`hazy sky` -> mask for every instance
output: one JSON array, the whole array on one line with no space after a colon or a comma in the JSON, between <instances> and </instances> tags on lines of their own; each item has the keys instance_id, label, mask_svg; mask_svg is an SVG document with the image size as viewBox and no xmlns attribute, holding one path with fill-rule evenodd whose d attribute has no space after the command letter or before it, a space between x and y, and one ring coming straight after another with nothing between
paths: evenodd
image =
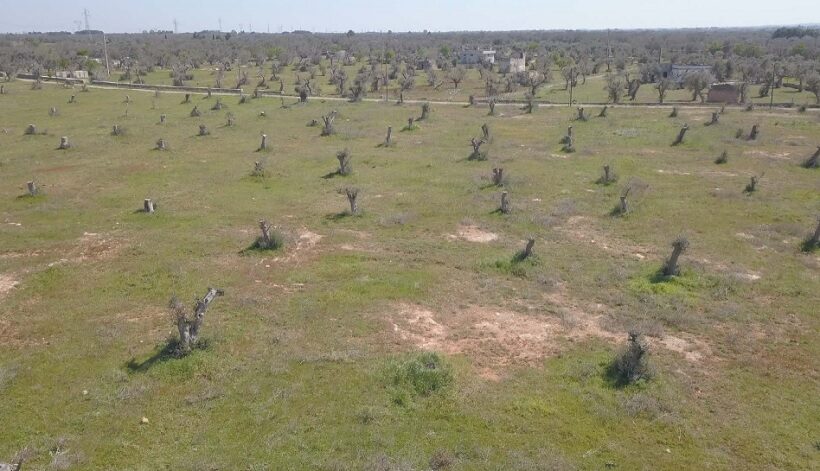
<instances>
[{"instance_id":1,"label":"hazy sky","mask_svg":"<svg viewBox=\"0 0 820 471\"><path fill-rule=\"evenodd\" d=\"M319 32L358 31L423 31L546 29L666 28L716 26L748 26L820 23L820 0L763 1L759 0L660 0L647 1L627 0L482 0L460 1L436 0L305 0L278 1L236 0L230 1L194 0L0 0L0 32L78 30L84 7L90 11L90 27L111 32L136 32L152 29L173 30L173 20L178 19L179 32L218 28L221 17L223 30L272 31L303 29Z\"/></svg>"}]
</instances>

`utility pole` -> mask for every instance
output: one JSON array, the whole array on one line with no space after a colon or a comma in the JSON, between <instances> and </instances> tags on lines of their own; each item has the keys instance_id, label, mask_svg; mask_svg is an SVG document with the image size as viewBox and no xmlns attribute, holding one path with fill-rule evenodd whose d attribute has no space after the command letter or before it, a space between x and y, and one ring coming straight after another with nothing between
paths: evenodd
<instances>
[{"instance_id":1,"label":"utility pole","mask_svg":"<svg viewBox=\"0 0 820 471\"><path fill-rule=\"evenodd\" d=\"M174 30L174 34L177 34L178 32L178 21L175 17L173 20Z\"/></svg>"},{"instance_id":2,"label":"utility pole","mask_svg":"<svg viewBox=\"0 0 820 471\"><path fill-rule=\"evenodd\" d=\"M102 36L103 40L104 54L106 67L107 77L108 78L110 78L110 73L109 58L107 48L107 42L104 32Z\"/></svg>"},{"instance_id":3,"label":"utility pole","mask_svg":"<svg viewBox=\"0 0 820 471\"><path fill-rule=\"evenodd\" d=\"M89 21L90 13L88 9L84 9L83 12L85 29L86 31L90 30L90 23Z\"/></svg>"},{"instance_id":4,"label":"utility pole","mask_svg":"<svg viewBox=\"0 0 820 471\"><path fill-rule=\"evenodd\" d=\"M573 96L573 88L574 82L573 78L574 74L574 68L571 68L570 71L569 92L569 101L568 106L572 108Z\"/></svg>"},{"instance_id":5,"label":"utility pole","mask_svg":"<svg viewBox=\"0 0 820 471\"><path fill-rule=\"evenodd\" d=\"M770 87L770 111L773 107L773 104L775 80L775 76L776 64L773 64L772 69L772 77Z\"/></svg>"},{"instance_id":6,"label":"utility pole","mask_svg":"<svg viewBox=\"0 0 820 471\"><path fill-rule=\"evenodd\" d=\"M218 19L219 30L221 33L222 29L222 22L221 18Z\"/></svg>"}]
</instances>

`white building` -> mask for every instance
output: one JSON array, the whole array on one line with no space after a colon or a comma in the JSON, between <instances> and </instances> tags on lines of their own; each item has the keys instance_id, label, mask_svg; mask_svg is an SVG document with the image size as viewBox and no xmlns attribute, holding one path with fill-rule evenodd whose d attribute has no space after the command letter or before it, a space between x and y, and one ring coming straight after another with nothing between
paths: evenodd
<instances>
[{"instance_id":1,"label":"white building","mask_svg":"<svg viewBox=\"0 0 820 471\"><path fill-rule=\"evenodd\" d=\"M481 63L487 63L491 64L495 63L495 50L467 50L459 53L458 60L459 63L465 65L473 65Z\"/></svg>"}]
</instances>

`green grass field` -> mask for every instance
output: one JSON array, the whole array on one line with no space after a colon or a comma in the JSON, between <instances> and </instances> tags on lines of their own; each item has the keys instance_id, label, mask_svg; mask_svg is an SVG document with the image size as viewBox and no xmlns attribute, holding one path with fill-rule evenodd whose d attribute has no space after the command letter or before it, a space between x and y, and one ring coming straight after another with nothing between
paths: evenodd
<instances>
[{"instance_id":1,"label":"green grass field","mask_svg":"<svg viewBox=\"0 0 820 471\"><path fill-rule=\"evenodd\" d=\"M437 105L415 131L399 131L420 106L312 101L282 109L279 98L261 98L240 106L237 97L222 97L227 109L210 111L216 97L181 104L182 95L94 89L87 93L47 84L39 91L18 80L0 98L0 447L0 463L27 449L29 469L205 470L572 469L815 469L820 453L819 302L820 256L799 251L801 240L815 228L820 207L820 172L799 167L820 143L820 114L810 112L729 109L716 126L705 126L710 109L682 109L675 119L663 108L611 108L608 117L573 123L574 108L549 108L527 115L511 105L490 118L485 107ZM162 353L175 330L167 306L172 294L191 304L211 286L226 290L208 310L202 333L207 345L180 359ZM653 379L616 388L605 373L632 328L648 336ZM681 259L682 275L662 282L654 277L680 233L692 244ZM258 220L267 219L284 236L285 246L277 251L245 251L259 235ZM471 139L485 122L492 131L486 161L468 160ZM306 125L336 108L336 135L320 138L320 128ZM334 176L337 151L351 151L353 175ZM338 190L358 186L360 215L346 215L347 200ZM627 185L631 212L622 218L609 215ZM594 183L606 163L619 175L617 183L605 186ZM564 154L558 141L573 124L576 153ZM534 257L517 263L512 257L534 236ZM754 141L734 138L738 127L747 132L758 123L762 134ZM501 191L509 191L512 213L497 213ZM491 168L504 167L504 188L490 184ZM683 145L670 146L683 122L691 126ZM156 214L139 213L144 197L158 202ZM395 146L380 148L387 126L393 126ZM763 175L754 194L742 192L752 175ZM255 161L264 161L267 177L250 177ZM42 194L26 197L26 182L34 180ZM168 140L169 151L152 150L160 137ZM257 152L261 133L268 135L269 149ZM56 150L61 136L69 137L72 149ZM46 135L23 135L30 122ZM725 165L713 163L724 149L730 157ZM198 138L198 124L206 124L212 134ZM188 116L195 103L204 113L199 119ZM236 126L225 127L227 112L236 115ZM111 136L114 123L125 129L123 136Z\"/></svg>"}]
</instances>

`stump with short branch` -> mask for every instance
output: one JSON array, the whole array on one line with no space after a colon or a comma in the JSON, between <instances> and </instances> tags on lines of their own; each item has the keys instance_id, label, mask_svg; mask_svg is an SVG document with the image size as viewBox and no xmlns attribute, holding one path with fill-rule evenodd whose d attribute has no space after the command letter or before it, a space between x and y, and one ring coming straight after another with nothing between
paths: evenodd
<instances>
[{"instance_id":1,"label":"stump with short branch","mask_svg":"<svg viewBox=\"0 0 820 471\"><path fill-rule=\"evenodd\" d=\"M608 111L608 105L605 105L600 112L598 116L599 117L603 118L607 117Z\"/></svg>"},{"instance_id":2,"label":"stump with short branch","mask_svg":"<svg viewBox=\"0 0 820 471\"><path fill-rule=\"evenodd\" d=\"M820 216L817 219L817 224L813 233L806 237L807 238L803 241L801 249L805 252L811 252L820 247Z\"/></svg>"},{"instance_id":3,"label":"stump with short branch","mask_svg":"<svg viewBox=\"0 0 820 471\"><path fill-rule=\"evenodd\" d=\"M255 241L252 248L260 250L275 250L281 248L284 244L282 236L265 220L260 220L259 223L261 234Z\"/></svg>"},{"instance_id":4,"label":"stump with short branch","mask_svg":"<svg viewBox=\"0 0 820 471\"><path fill-rule=\"evenodd\" d=\"M720 155L719 157L715 159L715 163L718 164L724 164L728 162L728 154L727 150L724 150Z\"/></svg>"},{"instance_id":5,"label":"stump with short branch","mask_svg":"<svg viewBox=\"0 0 820 471\"><path fill-rule=\"evenodd\" d=\"M577 115L576 120L579 121L586 121L589 119L588 118L585 113L585 109L583 107L579 107L578 109L577 107Z\"/></svg>"},{"instance_id":6,"label":"stump with short branch","mask_svg":"<svg viewBox=\"0 0 820 471\"><path fill-rule=\"evenodd\" d=\"M679 258L687 249L689 245L689 242L687 238L683 236L679 236L672 243L673 250L669 258L665 262L660 273L665 277L676 276L680 274L680 270L678 264Z\"/></svg>"},{"instance_id":7,"label":"stump with short branch","mask_svg":"<svg viewBox=\"0 0 820 471\"><path fill-rule=\"evenodd\" d=\"M755 192L757 189L757 185L759 181L762 176L763 175L759 176L752 175L750 178L750 182L745 186L744 191L746 193L750 193L748 194Z\"/></svg>"},{"instance_id":8,"label":"stump with short branch","mask_svg":"<svg viewBox=\"0 0 820 471\"><path fill-rule=\"evenodd\" d=\"M471 138L470 140L470 144L473 150L468 159L471 160L486 160L486 152L481 152L481 146L486 143L483 139L479 139Z\"/></svg>"},{"instance_id":9,"label":"stump with short branch","mask_svg":"<svg viewBox=\"0 0 820 471\"><path fill-rule=\"evenodd\" d=\"M26 185L27 187L27 191L29 196L35 196L39 194L39 189L35 181L28 181Z\"/></svg>"},{"instance_id":10,"label":"stump with short branch","mask_svg":"<svg viewBox=\"0 0 820 471\"><path fill-rule=\"evenodd\" d=\"M529 237L526 242L525 248L517 254L515 258L518 261L522 261L527 259L532 256L532 251L535 243L535 239L533 237Z\"/></svg>"},{"instance_id":11,"label":"stump with short branch","mask_svg":"<svg viewBox=\"0 0 820 471\"><path fill-rule=\"evenodd\" d=\"M756 124L752 126L748 140L756 140L759 134L759 126L760 125Z\"/></svg>"},{"instance_id":12,"label":"stump with short branch","mask_svg":"<svg viewBox=\"0 0 820 471\"><path fill-rule=\"evenodd\" d=\"M222 110L223 106L221 99L222 98L217 98L216 102L215 103L211 109L214 111L217 111Z\"/></svg>"},{"instance_id":13,"label":"stump with short branch","mask_svg":"<svg viewBox=\"0 0 820 471\"><path fill-rule=\"evenodd\" d=\"M50 117L54 117L58 116L58 111L56 107L51 107L49 111L49 115Z\"/></svg>"},{"instance_id":14,"label":"stump with short branch","mask_svg":"<svg viewBox=\"0 0 820 471\"><path fill-rule=\"evenodd\" d=\"M145 213L152 214L156 211L157 206L152 199L148 198L146 198L145 200L144 198L143 211Z\"/></svg>"},{"instance_id":15,"label":"stump with short branch","mask_svg":"<svg viewBox=\"0 0 820 471\"><path fill-rule=\"evenodd\" d=\"M572 142L573 138L573 126L568 126L566 135L561 138L560 143L562 144L566 144Z\"/></svg>"},{"instance_id":16,"label":"stump with short branch","mask_svg":"<svg viewBox=\"0 0 820 471\"><path fill-rule=\"evenodd\" d=\"M359 210L358 203L359 189L352 187L346 187L343 191L347 198L349 203L350 209L350 214L354 215L358 214Z\"/></svg>"},{"instance_id":17,"label":"stump with short branch","mask_svg":"<svg viewBox=\"0 0 820 471\"><path fill-rule=\"evenodd\" d=\"M618 386L625 386L636 382L643 379L645 380L650 378L650 370L647 358L649 350L647 344L640 333L633 331L628 333L628 339L626 348L614 359L608 370L609 375Z\"/></svg>"},{"instance_id":18,"label":"stump with short branch","mask_svg":"<svg viewBox=\"0 0 820 471\"><path fill-rule=\"evenodd\" d=\"M613 215L622 216L626 215L629 211L628 196L633 186L627 185L622 191L619 197L619 200L617 205L612 212Z\"/></svg>"},{"instance_id":19,"label":"stump with short branch","mask_svg":"<svg viewBox=\"0 0 820 471\"><path fill-rule=\"evenodd\" d=\"M408 120L408 124L406 128L404 129L408 130L412 130L416 129L417 126L415 124L415 118L411 117L409 117Z\"/></svg>"},{"instance_id":20,"label":"stump with short branch","mask_svg":"<svg viewBox=\"0 0 820 471\"><path fill-rule=\"evenodd\" d=\"M712 112L711 119L710 121L705 124L708 126L715 125L719 123L720 113L718 112Z\"/></svg>"},{"instance_id":21,"label":"stump with short branch","mask_svg":"<svg viewBox=\"0 0 820 471\"><path fill-rule=\"evenodd\" d=\"M502 186L503 184L503 180L504 176L503 175L504 169L500 167L497 167L492 169L492 174L491 178L494 185L497 186Z\"/></svg>"},{"instance_id":22,"label":"stump with short branch","mask_svg":"<svg viewBox=\"0 0 820 471\"><path fill-rule=\"evenodd\" d=\"M161 114L160 117L160 124L165 124L167 120L167 115L165 114ZM198 112L196 113L191 112L193 113L190 115L195 116L193 115L199 116L199 114L198 110L194 109Z\"/></svg>"},{"instance_id":23,"label":"stump with short branch","mask_svg":"<svg viewBox=\"0 0 820 471\"><path fill-rule=\"evenodd\" d=\"M231 113L230 112L227 116L227 120L226 125L228 127L233 127L235 124L235 116Z\"/></svg>"},{"instance_id":24,"label":"stump with short branch","mask_svg":"<svg viewBox=\"0 0 820 471\"><path fill-rule=\"evenodd\" d=\"M329 136L335 133L334 124L335 119L338 113L334 110L329 113L328 115L322 116L323 128L321 132L321 136Z\"/></svg>"},{"instance_id":25,"label":"stump with short branch","mask_svg":"<svg viewBox=\"0 0 820 471\"><path fill-rule=\"evenodd\" d=\"M337 171L338 175L346 176L352 173L351 157L349 149L346 148L341 151L337 152L336 156L339 163Z\"/></svg>"},{"instance_id":26,"label":"stump with short branch","mask_svg":"<svg viewBox=\"0 0 820 471\"><path fill-rule=\"evenodd\" d=\"M58 149L63 150L65 150L71 148L71 145L67 136L62 136L60 139L60 143Z\"/></svg>"},{"instance_id":27,"label":"stump with short branch","mask_svg":"<svg viewBox=\"0 0 820 471\"><path fill-rule=\"evenodd\" d=\"M471 94L468 98L468 106L474 106L475 104L475 96Z\"/></svg>"},{"instance_id":28,"label":"stump with short branch","mask_svg":"<svg viewBox=\"0 0 820 471\"><path fill-rule=\"evenodd\" d=\"M816 151L800 165L805 168L810 169L815 169L820 167L820 146L818 146Z\"/></svg>"},{"instance_id":29,"label":"stump with short branch","mask_svg":"<svg viewBox=\"0 0 820 471\"><path fill-rule=\"evenodd\" d=\"M596 182L596 183L604 185L608 185L613 183L617 181L617 177L612 169L610 164L603 165L603 173Z\"/></svg>"},{"instance_id":30,"label":"stump with short branch","mask_svg":"<svg viewBox=\"0 0 820 471\"><path fill-rule=\"evenodd\" d=\"M224 290L209 287L206 294L203 298L196 300L193 310L190 316L182 303L174 296L171 300L169 304L170 309L179 333L179 338L176 353L181 356L190 353L194 347L198 344L200 331L207 311L210 305L216 297L224 295Z\"/></svg>"},{"instance_id":31,"label":"stump with short branch","mask_svg":"<svg viewBox=\"0 0 820 471\"><path fill-rule=\"evenodd\" d=\"M429 117L431 109L430 108L430 103L426 102L422 104L421 111L421 115L419 119L420 120L427 120Z\"/></svg>"},{"instance_id":32,"label":"stump with short branch","mask_svg":"<svg viewBox=\"0 0 820 471\"><path fill-rule=\"evenodd\" d=\"M574 138L571 134L564 137L563 142L564 144L562 148L562 151L566 153L571 153L575 152L575 148L574 144L575 142Z\"/></svg>"},{"instance_id":33,"label":"stump with short branch","mask_svg":"<svg viewBox=\"0 0 820 471\"><path fill-rule=\"evenodd\" d=\"M500 204L499 211L504 214L509 214L511 211L510 202L508 196L508 192L504 190L501 194L501 200Z\"/></svg>"},{"instance_id":34,"label":"stump with short branch","mask_svg":"<svg viewBox=\"0 0 820 471\"><path fill-rule=\"evenodd\" d=\"M492 140L490 128L489 128L488 124L484 123L481 127L482 135L482 140L489 142Z\"/></svg>"},{"instance_id":35,"label":"stump with short branch","mask_svg":"<svg viewBox=\"0 0 820 471\"><path fill-rule=\"evenodd\" d=\"M184 99L182 103L185 104L190 103L191 94L190 93L186 93L184 97Z\"/></svg>"},{"instance_id":36,"label":"stump with short branch","mask_svg":"<svg viewBox=\"0 0 820 471\"><path fill-rule=\"evenodd\" d=\"M198 136L203 137L201 136L206 136L210 134L210 132L205 124L200 124L199 127Z\"/></svg>"},{"instance_id":37,"label":"stump with short branch","mask_svg":"<svg viewBox=\"0 0 820 471\"><path fill-rule=\"evenodd\" d=\"M672 145L675 146L683 143L685 135L688 130L689 129L688 124L684 124L682 128L680 130L675 140Z\"/></svg>"},{"instance_id":38,"label":"stump with short branch","mask_svg":"<svg viewBox=\"0 0 820 471\"><path fill-rule=\"evenodd\" d=\"M161 138L157 140L155 149L160 151L164 151L168 150L168 145L167 141L163 138Z\"/></svg>"},{"instance_id":39,"label":"stump with short branch","mask_svg":"<svg viewBox=\"0 0 820 471\"><path fill-rule=\"evenodd\" d=\"M495 98L490 98L488 101L489 110L488 115L491 116L495 116L495 109L497 102Z\"/></svg>"},{"instance_id":40,"label":"stump with short branch","mask_svg":"<svg viewBox=\"0 0 820 471\"><path fill-rule=\"evenodd\" d=\"M671 118L676 118L678 115L678 109L677 107L673 107L671 112L669 116Z\"/></svg>"},{"instance_id":41,"label":"stump with short branch","mask_svg":"<svg viewBox=\"0 0 820 471\"><path fill-rule=\"evenodd\" d=\"M265 166L263 161L255 161L254 163L254 167L251 173L251 176L256 177L265 177L266 175Z\"/></svg>"},{"instance_id":42,"label":"stump with short branch","mask_svg":"<svg viewBox=\"0 0 820 471\"><path fill-rule=\"evenodd\" d=\"M24 132L25 135L33 135L37 134L37 129L35 125L33 124L29 124L26 128Z\"/></svg>"},{"instance_id":43,"label":"stump with short branch","mask_svg":"<svg viewBox=\"0 0 820 471\"><path fill-rule=\"evenodd\" d=\"M393 143L392 138L392 126L388 126L387 131L387 133L385 139L383 143L383 147L388 147L392 146Z\"/></svg>"},{"instance_id":44,"label":"stump with short branch","mask_svg":"<svg viewBox=\"0 0 820 471\"><path fill-rule=\"evenodd\" d=\"M76 103L76 99L75 95L71 95L68 101L69 104L72 104Z\"/></svg>"},{"instance_id":45,"label":"stump with short branch","mask_svg":"<svg viewBox=\"0 0 820 471\"><path fill-rule=\"evenodd\" d=\"M192 117L199 117L201 116L201 112L196 104L190 113L191 118Z\"/></svg>"}]
</instances>

